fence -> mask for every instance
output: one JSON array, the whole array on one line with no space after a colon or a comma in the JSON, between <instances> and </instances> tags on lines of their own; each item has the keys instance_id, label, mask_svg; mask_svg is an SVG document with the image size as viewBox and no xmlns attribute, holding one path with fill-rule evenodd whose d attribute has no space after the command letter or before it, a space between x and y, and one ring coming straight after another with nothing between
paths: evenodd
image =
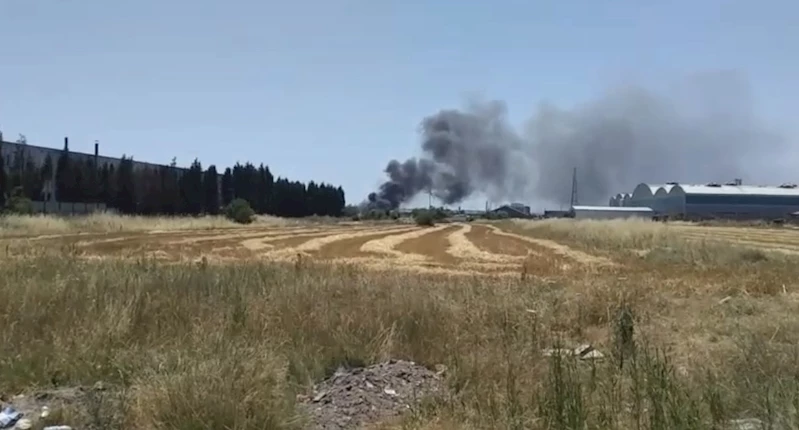
<instances>
[{"instance_id":1,"label":"fence","mask_svg":"<svg viewBox=\"0 0 799 430\"><path fill-rule=\"evenodd\" d=\"M32 203L33 209L35 213L66 215L70 215L89 214L94 212L106 210L106 205L103 203L81 203L69 202L47 201L33 201Z\"/></svg>"}]
</instances>

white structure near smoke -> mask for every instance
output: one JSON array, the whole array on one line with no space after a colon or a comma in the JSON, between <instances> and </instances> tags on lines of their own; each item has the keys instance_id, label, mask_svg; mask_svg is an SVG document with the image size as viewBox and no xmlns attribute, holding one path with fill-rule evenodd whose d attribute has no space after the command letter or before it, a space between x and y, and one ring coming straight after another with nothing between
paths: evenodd
<instances>
[{"instance_id":1,"label":"white structure near smoke","mask_svg":"<svg viewBox=\"0 0 799 430\"><path fill-rule=\"evenodd\" d=\"M654 212L650 207L624 207L586 206L576 205L571 207L571 212L575 219L617 219L640 218L653 218Z\"/></svg>"},{"instance_id":2,"label":"white structure near smoke","mask_svg":"<svg viewBox=\"0 0 799 430\"><path fill-rule=\"evenodd\" d=\"M618 194L610 198L610 207L622 207L651 208L654 214L659 216L682 217L690 219L703 218L764 219L786 218L799 211L799 189L796 184L784 184L777 186L764 186L744 185L740 179L725 183L681 184L674 182L659 184L642 183L636 186L631 194Z\"/></svg>"}]
</instances>

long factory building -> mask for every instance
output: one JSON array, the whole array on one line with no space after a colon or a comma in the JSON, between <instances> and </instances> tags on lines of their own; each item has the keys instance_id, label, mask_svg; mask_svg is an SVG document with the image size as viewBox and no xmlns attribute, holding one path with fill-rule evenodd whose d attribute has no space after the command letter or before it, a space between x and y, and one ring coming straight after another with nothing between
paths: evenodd
<instances>
[{"instance_id":1,"label":"long factory building","mask_svg":"<svg viewBox=\"0 0 799 430\"><path fill-rule=\"evenodd\" d=\"M763 186L743 185L741 181L737 180L727 183L711 183L699 185L680 184L675 182L663 184L652 184L642 183L635 187L632 193L614 195L609 202L609 207L642 208L650 208L655 216L690 219L708 219L719 218L742 219L776 219L787 218L799 212L799 189L796 184L785 184L777 186Z\"/></svg>"}]
</instances>

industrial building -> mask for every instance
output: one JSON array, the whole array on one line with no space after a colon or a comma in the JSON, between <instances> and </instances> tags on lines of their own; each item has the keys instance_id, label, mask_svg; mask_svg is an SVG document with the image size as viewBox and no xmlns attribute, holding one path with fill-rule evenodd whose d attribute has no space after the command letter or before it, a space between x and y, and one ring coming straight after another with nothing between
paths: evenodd
<instances>
[{"instance_id":1,"label":"industrial building","mask_svg":"<svg viewBox=\"0 0 799 430\"><path fill-rule=\"evenodd\" d=\"M647 207L653 210L654 215L668 218L701 219L723 218L732 219L781 219L790 217L794 213L799 212L799 188L794 184L785 184L778 186L761 186L743 185L740 178L728 183L712 183L697 185L681 184L674 182L663 184L650 184L642 183L635 187L631 195L620 194L610 198L611 206L622 196L620 207Z\"/></svg>"},{"instance_id":2,"label":"industrial building","mask_svg":"<svg viewBox=\"0 0 799 430\"><path fill-rule=\"evenodd\" d=\"M501 206L491 211L497 214L503 214L503 216L510 218L529 218L531 215L531 210L530 206L525 205L522 203L510 203L510 204Z\"/></svg>"},{"instance_id":3,"label":"industrial building","mask_svg":"<svg viewBox=\"0 0 799 430\"><path fill-rule=\"evenodd\" d=\"M570 216L576 219L622 219L637 218L652 219L654 216L654 211L648 207L618 207L596 206L573 206L571 210Z\"/></svg>"}]
</instances>

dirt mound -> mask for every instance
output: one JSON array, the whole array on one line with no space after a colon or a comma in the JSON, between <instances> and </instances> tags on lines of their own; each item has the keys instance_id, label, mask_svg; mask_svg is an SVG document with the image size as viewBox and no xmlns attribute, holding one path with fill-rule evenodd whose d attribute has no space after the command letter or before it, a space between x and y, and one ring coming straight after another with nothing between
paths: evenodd
<instances>
[{"instance_id":1,"label":"dirt mound","mask_svg":"<svg viewBox=\"0 0 799 430\"><path fill-rule=\"evenodd\" d=\"M311 428L318 430L354 429L395 417L423 399L443 395L444 385L441 375L413 362L392 360L387 362L363 368L340 369L330 378L316 386L313 397L305 400L312 423Z\"/></svg>"}]
</instances>

